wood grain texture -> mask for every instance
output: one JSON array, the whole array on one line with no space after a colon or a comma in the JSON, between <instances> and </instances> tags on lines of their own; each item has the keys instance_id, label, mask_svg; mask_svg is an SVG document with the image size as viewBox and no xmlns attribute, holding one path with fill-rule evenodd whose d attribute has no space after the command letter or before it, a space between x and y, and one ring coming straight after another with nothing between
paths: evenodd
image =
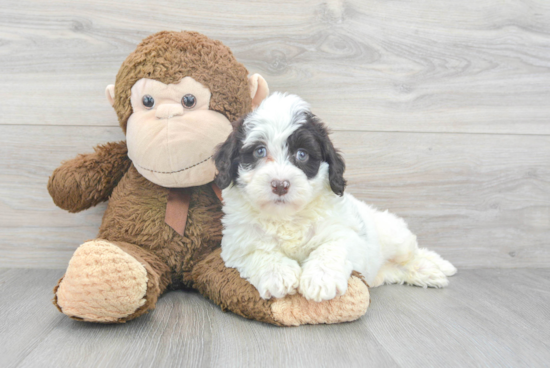
<instances>
[{"instance_id":1,"label":"wood grain texture","mask_svg":"<svg viewBox=\"0 0 550 368\"><path fill-rule=\"evenodd\" d=\"M63 273L59 270L34 270L14 269L0 274L0 366L5 367L168 367L332 367L336 366L355 367L470 367L544 367L550 358L550 318L547 306L550 301L550 269L466 270L453 277L447 289L427 289L394 285L371 289L372 304L367 314L356 322L336 325L303 326L295 328L282 328L247 320L230 313L225 313L196 293L170 292L159 300L155 311L124 325L100 325L73 321L59 313L51 303L51 287Z\"/></svg>"},{"instance_id":2,"label":"wood grain texture","mask_svg":"<svg viewBox=\"0 0 550 368\"><path fill-rule=\"evenodd\" d=\"M337 132L334 137L335 144L342 149L348 165L346 176L349 180L348 192L383 210L387 209L405 218L413 232L417 233L420 245L439 252L461 268L534 267L549 267L550 261L550 136L525 136L359 132Z\"/></svg>"},{"instance_id":3,"label":"wood grain texture","mask_svg":"<svg viewBox=\"0 0 550 368\"><path fill-rule=\"evenodd\" d=\"M382 303L375 318L381 319L370 323L373 333L384 347L388 350L399 365L405 367L428 366L438 367L451 366L461 367L472 366L501 367L542 367L547 365L550 342L548 338L547 321L542 322L539 316L549 314L546 307L540 308L540 302L532 304L533 300L547 301L550 295L546 291L550 285L548 270L474 270L461 272L458 276L452 279L450 288L439 290L442 295L434 295L430 289L404 288L397 286L382 287L372 298ZM420 363L417 355L420 350L424 353ZM538 286L534 289L533 282Z\"/></svg>"},{"instance_id":4,"label":"wood grain texture","mask_svg":"<svg viewBox=\"0 0 550 368\"><path fill-rule=\"evenodd\" d=\"M427 0L422 2L370 0L241 1L230 4L217 0L193 1L119 1L93 0L85 2L22 0L0 1L0 266L64 268L77 245L96 236L105 205L74 215L56 209L46 191L47 178L59 163L104 142L123 139L114 112L104 97L104 87L113 81L121 63L143 37L160 30L195 30L225 42L248 68L265 76L273 90L295 92L310 102L314 111L332 127L336 144L343 149L348 165L349 191L360 198L405 217L422 245L438 251L461 268L549 267L550 261L550 3L543 0L477 1Z\"/></svg>"},{"instance_id":5,"label":"wood grain texture","mask_svg":"<svg viewBox=\"0 0 550 368\"><path fill-rule=\"evenodd\" d=\"M480 1L427 0L422 2L373 0L243 1L228 3L221 1L159 1L152 5L150 1L113 1L96 0L83 2L24 0L4 0L0 5L0 108L1 124L89 125L116 126L116 119L103 94L106 85L113 82L120 64L142 38L159 30L195 30L224 41L251 72L263 73L273 89L297 93L312 103L318 113L340 130L550 134L550 19L550 3L544 0Z\"/></svg>"},{"instance_id":6,"label":"wood grain texture","mask_svg":"<svg viewBox=\"0 0 550 368\"><path fill-rule=\"evenodd\" d=\"M70 214L56 207L47 191L47 181L52 172L63 161L74 158L78 153L92 152L96 144L125 139L119 128L86 127L10 126L0 126L0 167L0 266L17 267L65 268L72 254L78 245L87 240L95 238L106 206L102 204L96 207L77 214Z\"/></svg>"},{"instance_id":7,"label":"wood grain texture","mask_svg":"<svg viewBox=\"0 0 550 368\"><path fill-rule=\"evenodd\" d=\"M52 295L52 289L56 282L62 275L60 271L43 270L39 271L22 269L12 270L0 273L0 322L0 367L14 367L44 340L48 335L64 318L51 303Z\"/></svg>"},{"instance_id":8,"label":"wood grain texture","mask_svg":"<svg viewBox=\"0 0 550 368\"><path fill-rule=\"evenodd\" d=\"M333 137L335 145L342 148L347 164L348 192L382 209L387 209L405 218L423 246L437 251L460 268L531 267L547 267L550 263L550 166L550 136L530 136L371 132L336 132ZM0 267L65 268L74 250L82 242L95 237L105 205L76 214L70 214L54 206L46 190L47 178L62 160L73 158L78 152L90 152L94 145L124 138L119 128L101 127L43 126L0 126L0 154L10 159L0 162L0 256ZM18 150L24 144L27 150Z\"/></svg>"}]
</instances>

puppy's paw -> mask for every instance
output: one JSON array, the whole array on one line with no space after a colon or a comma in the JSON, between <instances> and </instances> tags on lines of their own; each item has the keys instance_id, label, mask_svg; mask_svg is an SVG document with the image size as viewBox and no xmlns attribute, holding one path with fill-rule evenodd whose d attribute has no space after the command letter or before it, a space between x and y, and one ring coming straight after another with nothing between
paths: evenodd
<instances>
[{"instance_id":1,"label":"puppy's paw","mask_svg":"<svg viewBox=\"0 0 550 368\"><path fill-rule=\"evenodd\" d=\"M457 272L457 270L449 261L441 259L441 260L438 264L439 267L443 274L447 276L452 276L456 274Z\"/></svg>"},{"instance_id":2,"label":"puppy's paw","mask_svg":"<svg viewBox=\"0 0 550 368\"><path fill-rule=\"evenodd\" d=\"M259 291L260 295L263 299L278 298L282 298L286 296L295 294L299 285L300 276L302 271L301 267L296 261L289 259L285 259L284 261L272 265L267 269L261 271L263 272L259 275L257 284L253 283Z\"/></svg>"},{"instance_id":3,"label":"puppy's paw","mask_svg":"<svg viewBox=\"0 0 550 368\"><path fill-rule=\"evenodd\" d=\"M308 264L304 269L300 281L299 292L308 300L319 302L326 300L330 300L338 296L343 295L347 291L349 274L331 269L327 267L322 267L316 264Z\"/></svg>"},{"instance_id":4,"label":"puppy's paw","mask_svg":"<svg viewBox=\"0 0 550 368\"><path fill-rule=\"evenodd\" d=\"M448 261L444 259L438 254L432 251L425 249L418 249L418 253L420 257L428 260L435 264L445 276L452 276L457 273L457 269Z\"/></svg>"},{"instance_id":5,"label":"puppy's paw","mask_svg":"<svg viewBox=\"0 0 550 368\"><path fill-rule=\"evenodd\" d=\"M440 288L448 286L449 282L444 272L440 269L439 265L427 259L420 259L415 262L413 267L412 272L409 272L409 278L407 283L419 286L426 287L431 287Z\"/></svg>"}]
</instances>

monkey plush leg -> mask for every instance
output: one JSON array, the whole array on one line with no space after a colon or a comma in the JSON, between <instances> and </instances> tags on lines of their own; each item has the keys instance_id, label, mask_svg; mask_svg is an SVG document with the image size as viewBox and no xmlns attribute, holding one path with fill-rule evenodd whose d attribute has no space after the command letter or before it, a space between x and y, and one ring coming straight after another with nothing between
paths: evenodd
<instances>
[{"instance_id":1,"label":"monkey plush leg","mask_svg":"<svg viewBox=\"0 0 550 368\"><path fill-rule=\"evenodd\" d=\"M241 278L237 270L225 267L220 255L221 250L219 248L198 264L193 271L194 286L204 295L220 306L224 310L228 310L247 318L282 326L297 326L303 324L325 324L353 321L365 314L370 302L368 287L360 274L354 273L348 282L348 291L343 295L328 301L319 302L309 301L299 294L289 295L283 298L266 300L261 298L255 287L245 280Z\"/></svg>"},{"instance_id":2,"label":"monkey plush leg","mask_svg":"<svg viewBox=\"0 0 550 368\"><path fill-rule=\"evenodd\" d=\"M75 251L65 275L54 289L54 303L60 311L74 319L90 322L115 323L122 323L141 315L154 308L158 297L165 289L169 282L168 267L149 251L132 244L120 242L113 242L101 239L96 239L85 243Z\"/></svg>"}]
</instances>

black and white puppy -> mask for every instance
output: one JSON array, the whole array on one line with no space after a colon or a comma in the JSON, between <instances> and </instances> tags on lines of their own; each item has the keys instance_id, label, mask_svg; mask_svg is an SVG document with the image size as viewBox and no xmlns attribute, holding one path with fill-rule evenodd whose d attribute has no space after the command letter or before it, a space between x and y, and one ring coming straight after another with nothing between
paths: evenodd
<instances>
[{"instance_id":1,"label":"black and white puppy","mask_svg":"<svg viewBox=\"0 0 550 368\"><path fill-rule=\"evenodd\" d=\"M262 298L279 297L299 292L309 300L321 301L331 299L346 292L349 278L353 270L361 272L370 286L376 286L386 283L405 283L422 286L443 287L448 284L447 277L457 272L453 265L434 252L418 248L416 238L403 220L392 214L378 211L344 192L346 182L343 176L345 165L341 156L330 141L326 127L310 110L309 105L298 96L274 93L254 111L235 123L233 132L214 155L218 173L216 183L223 191L224 205L222 257L228 267L236 268L244 278L257 288Z\"/></svg>"}]
</instances>

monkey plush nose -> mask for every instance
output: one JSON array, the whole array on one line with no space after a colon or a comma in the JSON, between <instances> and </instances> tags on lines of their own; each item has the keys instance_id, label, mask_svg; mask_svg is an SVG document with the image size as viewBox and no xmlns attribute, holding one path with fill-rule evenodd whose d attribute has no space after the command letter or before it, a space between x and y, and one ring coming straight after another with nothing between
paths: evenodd
<instances>
[{"instance_id":1,"label":"monkey plush nose","mask_svg":"<svg viewBox=\"0 0 550 368\"><path fill-rule=\"evenodd\" d=\"M156 109L156 117L159 119L167 119L175 116L179 116L183 115L184 109L183 111L183 106L180 104L170 104L166 103L159 105Z\"/></svg>"},{"instance_id":2,"label":"monkey plush nose","mask_svg":"<svg viewBox=\"0 0 550 368\"><path fill-rule=\"evenodd\" d=\"M282 181L276 180L271 181L272 192L280 196L287 194L289 189L290 185L289 181L286 180Z\"/></svg>"}]
</instances>

